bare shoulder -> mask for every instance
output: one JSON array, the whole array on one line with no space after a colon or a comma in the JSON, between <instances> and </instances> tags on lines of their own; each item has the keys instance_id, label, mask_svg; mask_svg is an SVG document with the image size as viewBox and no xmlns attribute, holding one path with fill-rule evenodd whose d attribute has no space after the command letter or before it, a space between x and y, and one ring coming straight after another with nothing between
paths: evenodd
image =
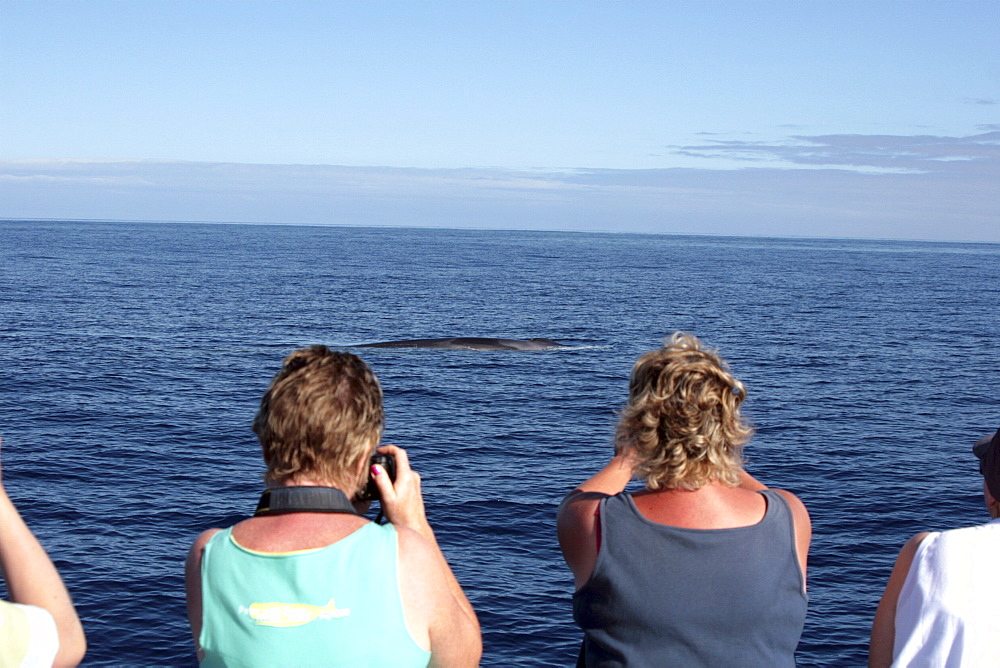
<instances>
[{"instance_id":1,"label":"bare shoulder","mask_svg":"<svg viewBox=\"0 0 1000 668\"><path fill-rule=\"evenodd\" d=\"M893 604L895 602L908 574L919 547L922 543L933 532L921 532L910 538L901 548L893 567L887 587L887 591L892 593Z\"/></svg>"},{"instance_id":2,"label":"bare shoulder","mask_svg":"<svg viewBox=\"0 0 1000 668\"><path fill-rule=\"evenodd\" d=\"M892 665L895 634L894 622L900 595L919 547L932 532L921 532L909 539L902 547L894 564L886 586L876 611L871 632L868 664L870 668L883 668Z\"/></svg>"},{"instance_id":3,"label":"bare shoulder","mask_svg":"<svg viewBox=\"0 0 1000 668\"><path fill-rule=\"evenodd\" d=\"M575 490L564 498L558 509L557 518L557 535L567 562L574 571L578 556L583 556L586 563L592 562L596 557L596 547L597 515L601 501L609 496L603 493Z\"/></svg>"},{"instance_id":4,"label":"bare shoulder","mask_svg":"<svg viewBox=\"0 0 1000 668\"><path fill-rule=\"evenodd\" d=\"M192 545L188 553L185 566L189 578L200 570L201 560L205 547L214 535L221 531L221 529L216 528L204 531L198 536Z\"/></svg>"},{"instance_id":5,"label":"bare shoulder","mask_svg":"<svg viewBox=\"0 0 1000 668\"><path fill-rule=\"evenodd\" d=\"M425 624L430 621L423 610L434 609L447 600L449 575L446 564L438 547L414 529L406 527L397 527L399 581L405 604L409 601L408 619L417 616ZM434 605L426 606L431 601Z\"/></svg>"},{"instance_id":6,"label":"bare shoulder","mask_svg":"<svg viewBox=\"0 0 1000 668\"><path fill-rule=\"evenodd\" d=\"M598 503L603 499L612 495L603 492L593 491L588 491L578 488L566 495L560 503L560 508L581 504Z\"/></svg>"},{"instance_id":7,"label":"bare shoulder","mask_svg":"<svg viewBox=\"0 0 1000 668\"><path fill-rule=\"evenodd\" d=\"M195 546L199 546L203 548L206 543L216 534L223 530L215 527L204 531L199 535L194 544Z\"/></svg>"},{"instance_id":8,"label":"bare shoulder","mask_svg":"<svg viewBox=\"0 0 1000 668\"><path fill-rule=\"evenodd\" d=\"M439 548L433 540L410 528L397 527L400 588L407 629L418 645L431 652L431 666L451 666L457 668L478 666L482 648L479 625L476 615Z\"/></svg>"},{"instance_id":9,"label":"bare shoulder","mask_svg":"<svg viewBox=\"0 0 1000 668\"><path fill-rule=\"evenodd\" d=\"M564 559L574 576L575 587L579 589L591 576L597 560L598 548L597 544L598 520L597 514L602 500L608 498L608 494L597 492L576 490L565 497L559 508L557 518L557 536Z\"/></svg>"},{"instance_id":10,"label":"bare shoulder","mask_svg":"<svg viewBox=\"0 0 1000 668\"><path fill-rule=\"evenodd\" d=\"M887 592L892 598L893 610L900 592L909 572L919 547L932 532L921 532L910 538L902 547L894 564L887 587Z\"/></svg>"},{"instance_id":11,"label":"bare shoulder","mask_svg":"<svg viewBox=\"0 0 1000 668\"><path fill-rule=\"evenodd\" d=\"M811 520L807 509L803 502L794 494L786 490L780 489L772 489L776 492L787 502L796 524L796 528L807 528L811 529Z\"/></svg>"},{"instance_id":12,"label":"bare shoulder","mask_svg":"<svg viewBox=\"0 0 1000 668\"><path fill-rule=\"evenodd\" d=\"M803 502L794 494L788 490L772 488L770 490L776 492L779 494L786 500L791 508L793 513L798 512L804 512L808 517L808 512Z\"/></svg>"},{"instance_id":13,"label":"bare shoulder","mask_svg":"<svg viewBox=\"0 0 1000 668\"><path fill-rule=\"evenodd\" d=\"M919 547L923 542L932 532L925 531L917 534L912 537L903 545L897 558L897 562L903 572L908 572L910 566L914 558Z\"/></svg>"},{"instance_id":14,"label":"bare shoulder","mask_svg":"<svg viewBox=\"0 0 1000 668\"><path fill-rule=\"evenodd\" d=\"M398 550L398 581L407 629L414 641L425 650L431 650L430 637L430 628L435 615L432 611L441 610L442 604L441 593L447 590L447 583L430 542L416 531L407 527L396 527Z\"/></svg>"},{"instance_id":15,"label":"bare shoulder","mask_svg":"<svg viewBox=\"0 0 1000 668\"><path fill-rule=\"evenodd\" d=\"M203 552L204 548L214 535L221 531L221 529L213 528L202 532L196 539L193 544L190 551L190 556L199 555Z\"/></svg>"},{"instance_id":16,"label":"bare shoulder","mask_svg":"<svg viewBox=\"0 0 1000 668\"><path fill-rule=\"evenodd\" d=\"M414 529L407 527L395 527L399 550L399 559L401 564L405 564L411 567L428 567L437 564L437 551L430 541Z\"/></svg>"},{"instance_id":17,"label":"bare shoulder","mask_svg":"<svg viewBox=\"0 0 1000 668\"><path fill-rule=\"evenodd\" d=\"M583 527L593 526L598 506L603 499L608 498L608 494L577 489L567 495L562 501L558 509L558 523L561 529L566 525L583 525Z\"/></svg>"},{"instance_id":18,"label":"bare shoulder","mask_svg":"<svg viewBox=\"0 0 1000 668\"><path fill-rule=\"evenodd\" d=\"M812 536L811 521L808 511L800 499L788 490L774 489L788 504L792 517L793 522L796 553L803 578L804 586L807 572L808 556Z\"/></svg>"}]
</instances>

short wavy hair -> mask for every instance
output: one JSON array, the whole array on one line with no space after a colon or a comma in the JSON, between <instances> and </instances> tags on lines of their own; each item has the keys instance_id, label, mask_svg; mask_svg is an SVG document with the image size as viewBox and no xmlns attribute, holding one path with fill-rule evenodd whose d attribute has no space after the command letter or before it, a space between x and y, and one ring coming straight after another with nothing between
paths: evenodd
<instances>
[{"instance_id":1,"label":"short wavy hair","mask_svg":"<svg viewBox=\"0 0 1000 668\"><path fill-rule=\"evenodd\" d=\"M257 434L267 466L266 479L270 482L282 482L300 476L308 476L342 485L353 484L352 476L360 458L369 456L381 439L384 422L383 395L378 379L362 360L353 354L333 351L321 344L292 352L284 361L283 368L274 377L253 422L253 431ZM344 489L345 493L357 491Z\"/></svg>"},{"instance_id":2,"label":"short wavy hair","mask_svg":"<svg viewBox=\"0 0 1000 668\"><path fill-rule=\"evenodd\" d=\"M733 487L738 484L743 463L742 447L753 436L753 429L740 413L740 407L746 396L744 385L730 373L728 365L715 351L705 347L696 336L677 331L658 349L645 354L634 365L630 380L628 404L621 412L615 439L617 452L632 451L636 461L636 474L644 479L648 489L698 489L713 480Z\"/></svg>"}]
</instances>

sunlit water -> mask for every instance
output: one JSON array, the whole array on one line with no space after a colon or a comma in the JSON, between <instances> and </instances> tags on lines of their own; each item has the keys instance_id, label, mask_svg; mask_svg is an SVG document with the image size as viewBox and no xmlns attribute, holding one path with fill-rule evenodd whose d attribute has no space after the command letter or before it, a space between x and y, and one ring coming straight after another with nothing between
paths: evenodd
<instances>
[{"instance_id":1,"label":"sunlit water","mask_svg":"<svg viewBox=\"0 0 1000 668\"><path fill-rule=\"evenodd\" d=\"M689 330L720 350L749 389L748 411L759 432L747 449L750 471L767 484L797 492L811 511L815 534L809 561L809 615L798 653L799 665L862 665L874 609L898 549L910 534L986 521L971 443L1000 424L1000 401L994 392L1000 360L1000 245L335 227L0 222L0 419L5 484L64 574L91 641L86 665L192 665L194 656L184 610L182 562L190 541L204 528L232 523L254 509L263 465L249 424L269 379L289 351L312 342L340 346L390 339L442 336L551 337L572 347L539 352L356 349L381 378L387 396L387 441L405 446L423 477L428 511L443 548L481 618L488 666L571 666L581 637L571 622L571 581L554 536L555 509L562 495L602 465L611 452L610 437L632 361L676 329Z\"/></svg>"}]
</instances>

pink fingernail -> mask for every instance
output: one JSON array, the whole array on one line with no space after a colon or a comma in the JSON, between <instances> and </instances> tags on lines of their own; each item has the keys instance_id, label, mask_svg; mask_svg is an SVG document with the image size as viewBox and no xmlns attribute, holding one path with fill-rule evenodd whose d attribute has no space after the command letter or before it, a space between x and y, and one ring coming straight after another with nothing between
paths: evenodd
<instances>
[{"instance_id":1,"label":"pink fingernail","mask_svg":"<svg viewBox=\"0 0 1000 668\"><path fill-rule=\"evenodd\" d=\"M371 467L371 471L372 475L376 475L374 476L380 475L380 470L378 466L376 465L372 465Z\"/></svg>"}]
</instances>

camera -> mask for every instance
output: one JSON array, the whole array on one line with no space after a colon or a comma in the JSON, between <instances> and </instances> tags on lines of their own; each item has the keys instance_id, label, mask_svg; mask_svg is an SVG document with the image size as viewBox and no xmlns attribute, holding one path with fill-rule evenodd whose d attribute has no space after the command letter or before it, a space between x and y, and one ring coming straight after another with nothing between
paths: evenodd
<instances>
[{"instance_id":1,"label":"camera","mask_svg":"<svg viewBox=\"0 0 1000 668\"><path fill-rule=\"evenodd\" d=\"M369 475L367 485L358 496L358 499L362 501L379 500L380 496L378 487L370 471L370 466L377 464L382 466L389 477L390 481L395 482L396 476L396 466L395 457L390 454L384 454L376 452L371 458L369 465Z\"/></svg>"}]
</instances>

